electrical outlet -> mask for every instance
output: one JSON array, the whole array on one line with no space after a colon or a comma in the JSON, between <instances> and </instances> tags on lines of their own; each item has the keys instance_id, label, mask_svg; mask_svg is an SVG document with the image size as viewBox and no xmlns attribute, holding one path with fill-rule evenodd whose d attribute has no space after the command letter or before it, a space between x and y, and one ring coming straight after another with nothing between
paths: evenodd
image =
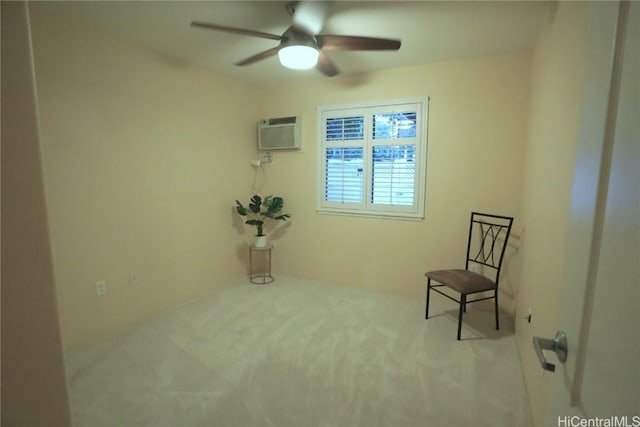
<instances>
[{"instance_id":1,"label":"electrical outlet","mask_svg":"<svg viewBox=\"0 0 640 427\"><path fill-rule=\"evenodd\" d=\"M271 165L275 163L275 157L272 153L268 152L262 154L262 158L261 159L262 163L267 164L271 164Z\"/></svg>"},{"instance_id":2,"label":"electrical outlet","mask_svg":"<svg viewBox=\"0 0 640 427\"><path fill-rule=\"evenodd\" d=\"M95 283L96 290L96 293L98 297L105 296L107 293L107 284L105 280L101 280Z\"/></svg>"},{"instance_id":3,"label":"electrical outlet","mask_svg":"<svg viewBox=\"0 0 640 427\"><path fill-rule=\"evenodd\" d=\"M131 272L133 273L130 273L130 285L134 286L139 284L140 278L139 274L135 272Z\"/></svg>"}]
</instances>

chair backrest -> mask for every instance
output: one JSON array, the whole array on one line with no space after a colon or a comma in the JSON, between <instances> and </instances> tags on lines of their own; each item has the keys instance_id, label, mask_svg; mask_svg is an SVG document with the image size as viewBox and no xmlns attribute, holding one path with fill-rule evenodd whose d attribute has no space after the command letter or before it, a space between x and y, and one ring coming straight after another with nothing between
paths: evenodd
<instances>
[{"instance_id":1,"label":"chair backrest","mask_svg":"<svg viewBox=\"0 0 640 427\"><path fill-rule=\"evenodd\" d=\"M513 221L513 217L509 217L497 215L471 212L469 231L467 253L465 269L470 270L470 263L475 264L480 266L477 272L481 272L485 266L495 270L495 276L494 280L497 286L499 280L501 267L512 226Z\"/></svg>"}]
</instances>

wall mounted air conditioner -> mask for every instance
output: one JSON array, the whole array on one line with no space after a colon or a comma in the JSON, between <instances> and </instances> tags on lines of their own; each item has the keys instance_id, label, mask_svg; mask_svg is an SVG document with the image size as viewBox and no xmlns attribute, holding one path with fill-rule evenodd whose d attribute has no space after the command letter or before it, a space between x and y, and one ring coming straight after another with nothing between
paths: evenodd
<instances>
[{"instance_id":1,"label":"wall mounted air conditioner","mask_svg":"<svg viewBox=\"0 0 640 427\"><path fill-rule=\"evenodd\" d=\"M258 149L266 151L277 150L301 149L301 131L300 129L301 121L299 116L292 117L285 117L260 120L258 123Z\"/></svg>"}]
</instances>

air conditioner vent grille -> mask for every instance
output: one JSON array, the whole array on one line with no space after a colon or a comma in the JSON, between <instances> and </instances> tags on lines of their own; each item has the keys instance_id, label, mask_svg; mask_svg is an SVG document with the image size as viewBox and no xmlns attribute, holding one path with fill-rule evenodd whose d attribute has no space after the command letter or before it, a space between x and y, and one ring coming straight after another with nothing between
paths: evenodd
<instances>
[{"instance_id":1,"label":"air conditioner vent grille","mask_svg":"<svg viewBox=\"0 0 640 427\"><path fill-rule=\"evenodd\" d=\"M294 116L292 117L288 117L276 118L268 119L268 124L270 125L291 124L296 124L297 119L298 118Z\"/></svg>"},{"instance_id":2,"label":"air conditioner vent grille","mask_svg":"<svg viewBox=\"0 0 640 427\"><path fill-rule=\"evenodd\" d=\"M292 117L285 117L260 120L258 123L258 149L266 151L275 150L284 150L301 149L300 141L301 137L300 124L300 117L294 116Z\"/></svg>"}]
</instances>

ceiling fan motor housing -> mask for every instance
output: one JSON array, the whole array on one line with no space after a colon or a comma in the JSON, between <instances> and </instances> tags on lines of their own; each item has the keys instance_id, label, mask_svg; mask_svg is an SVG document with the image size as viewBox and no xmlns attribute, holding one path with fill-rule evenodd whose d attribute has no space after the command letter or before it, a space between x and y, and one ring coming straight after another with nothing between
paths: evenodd
<instances>
[{"instance_id":1,"label":"ceiling fan motor housing","mask_svg":"<svg viewBox=\"0 0 640 427\"><path fill-rule=\"evenodd\" d=\"M289 46L308 46L313 48L318 49L317 41L314 37L301 31L297 30L293 27L289 27L282 35L282 40L280 44L280 49Z\"/></svg>"},{"instance_id":2,"label":"ceiling fan motor housing","mask_svg":"<svg viewBox=\"0 0 640 427\"><path fill-rule=\"evenodd\" d=\"M319 50L315 38L303 32L298 31L291 26L282 36L282 40L278 48L278 54L281 64L287 68L296 69L309 69L314 67L318 64Z\"/></svg>"}]
</instances>

